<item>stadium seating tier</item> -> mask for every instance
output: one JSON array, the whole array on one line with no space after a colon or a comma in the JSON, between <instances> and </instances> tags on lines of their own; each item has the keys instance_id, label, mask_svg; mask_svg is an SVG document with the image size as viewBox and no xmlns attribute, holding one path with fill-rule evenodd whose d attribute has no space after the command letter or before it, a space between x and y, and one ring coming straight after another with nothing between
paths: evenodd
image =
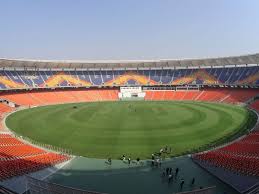
<instances>
[{"instance_id":1,"label":"stadium seating tier","mask_svg":"<svg viewBox=\"0 0 259 194\"><path fill-rule=\"evenodd\" d=\"M252 176L259 176L259 131L254 131L247 136L242 139L231 144L225 146L218 149L203 153L193 155L193 159L200 161L205 162L216 167L224 168L242 174Z\"/></svg>"},{"instance_id":2,"label":"stadium seating tier","mask_svg":"<svg viewBox=\"0 0 259 194\"><path fill-rule=\"evenodd\" d=\"M62 162L69 159L69 157L65 155L49 152L40 148L35 147L31 145L27 144L8 134L0 134L0 181L11 177L25 174L39 170L53 165L57 163Z\"/></svg>"},{"instance_id":3,"label":"stadium seating tier","mask_svg":"<svg viewBox=\"0 0 259 194\"><path fill-rule=\"evenodd\" d=\"M98 86L143 85L182 85L186 84L223 85L259 85L259 66L251 66L249 67L235 67L215 68L193 69L179 69L147 70L111 70L89 71L83 70L57 71L51 70L40 71L0 70L0 89L32 88L53 87L88 86Z\"/></svg>"}]
</instances>

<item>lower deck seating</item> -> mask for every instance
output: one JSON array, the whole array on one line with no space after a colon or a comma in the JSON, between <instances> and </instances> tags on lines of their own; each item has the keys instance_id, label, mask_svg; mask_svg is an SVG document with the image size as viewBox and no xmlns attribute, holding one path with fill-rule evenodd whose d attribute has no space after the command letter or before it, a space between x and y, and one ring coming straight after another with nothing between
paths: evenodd
<instances>
[{"instance_id":1,"label":"lower deck seating","mask_svg":"<svg viewBox=\"0 0 259 194\"><path fill-rule=\"evenodd\" d=\"M18 93L0 94L0 97L15 103L19 105L28 106L36 106L41 105L56 104L80 102L99 101L113 101L118 99L118 90L112 89L102 89L98 90L92 89L88 89L90 90L65 90L43 91L35 91Z\"/></svg>"},{"instance_id":2,"label":"lower deck seating","mask_svg":"<svg viewBox=\"0 0 259 194\"><path fill-rule=\"evenodd\" d=\"M223 147L215 150L204 153L197 154L193 155L193 159L202 161L214 166L223 168L246 175L253 176L259 176L259 132L256 131L249 134L249 135L242 139L229 145Z\"/></svg>"},{"instance_id":3,"label":"lower deck seating","mask_svg":"<svg viewBox=\"0 0 259 194\"><path fill-rule=\"evenodd\" d=\"M204 90L190 91L187 90L183 91L166 91L154 90L146 91L146 95L145 98L147 100L180 100L178 101L185 100L204 101L213 102L217 102L230 103L234 104L246 102L247 101L251 98L259 94L259 91L255 89L202 89Z\"/></svg>"},{"instance_id":4,"label":"lower deck seating","mask_svg":"<svg viewBox=\"0 0 259 194\"><path fill-rule=\"evenodd\" d=\"M0 103L0 113L4 113L9 112L13 110L14 109L9 106L5 104L1 103Z\"/></svg>"},{"instance_id":5,"label":"lower deck seating","mask_svg":"<svg viewBox=\"0 0 259 194\"><path fill-rule=\"evenodd\" d=\"M32 155L40 154L44 153L44 150L34 147L33 147L29 145L21 144L22 145L17 145L1 146L0 149L0 160L4 159L5 160L9 160L13 159L17 157L24 157Z\"/></svg>"},{"instance_id":6,"label":"lower deck seating","mask_svg":"<svg viewBox=\"0 0 259 194\"><path fill-rule=\"evenodd\" d=\"M12 137L8 134L1 134L0 137L0 146L10 146L21 145L24 144L20 141Z\"/></svg>"},{"instance_id":7,"label":"lower deck seating","mask_svg":"<svg viewBox=\"0 0 259 194\"><path fill-rule=\"evenodd\" d=\"M118 89L74 89L72 90L64 90L42 91L34 91L18 93L4 93L0 94L0 98L2 98L13 102L19 105L28 106L33 106L53 104L69 103L80 102L103 101L113 101L118 100ZM241 89L221 88L219 89L204 89L197 91L192 90L174 91L169 91L153 90L145 91L146 93L145 100L182 100L205 101L214 102L233 103L233 104L246 102L251 98L259 94L258 90L254 89ZM0 109L1 112L1 106Z\"/></svg>"},{"instance_id":8,"label":"lower deck seating","mask_svg":"<svg viewBox=\"0 0 259 194\"><path fill-rule=\"evenodd\" d=\"M241 155L228 153L225 153L217 151L212 151L205 154L203 154L195 156L196 158L197 159L205 161L211 164L216 166L225 168L235 172L238 172L242 174L254 176L259 176L259 161L257 157L249 157Z\"/></svg>"},{"instance_id":9,"label":"lower deck seating","mask_svg":"<svg viewBox=\"0 0 259 194\"><path fill-rule=\"evenodd\" d=\"M4 115L5 114L14 110L15 109L5 104L1 103L0 104L0 130L4 129L3 128L2 121L2 119Z\"/></svg>"},{"instance_id":10,"label":"lower deck seating","mask_svg":"<svg viewBox=\"0 0 259 194\"><path fill-rule=\"evenodd\" d=\"M250 105L251 108L257 110L255 111L259 112L259 100L255 100L257 101L252 102Z\"/></svg>"},{"instance_id":11,"label":"lower deck seating","mask_svg":"<svg viewBox=\"0 0 259 194\"><path fill-rule=\"evenodd\" d=\"M46 153L39 155L31 156L24 158L18 158L14 160L0 160L0 180L1 180L15 176L23 175L28 173L37 171L63 161L67 160L67 156L62 155L53 153Z\"/></svg>"},{"instance_id":12,"label":"lower deck seating","mask_svg":"<svg viewBox=\"0 0 259 194\"><path fill-rule=\"evenodd\" d=\"M49 152L40 148L35 147L31 145L25 143L8 134L0 134L0 181L11 177L25 174L36 171L41 169L69 159L69 157L65 155Z\"/></svg>"}]
</instances>

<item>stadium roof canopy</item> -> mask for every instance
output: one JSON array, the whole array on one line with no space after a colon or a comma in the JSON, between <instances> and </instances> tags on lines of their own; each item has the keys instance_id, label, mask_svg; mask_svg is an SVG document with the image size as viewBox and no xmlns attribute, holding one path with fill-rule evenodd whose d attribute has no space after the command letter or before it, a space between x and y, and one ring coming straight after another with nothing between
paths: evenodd
<instances>
[{"instance_id":1,"label":"stadium roof canopy","mask_svg":"<svg viewBox=\"0 0 259 194\"><path fill-rule=\"evenodd\" d=\"M78 69L85 68L96 68L100 69L105 68L103 69L110 68L108 69L115 68L138 68L165 67L180 67L201 66L199 67L206 66L215 66L234 65L255 64L259 64L259 53L255 54L239 56L225 57L212 58L190 59L183 59L175 60L171 59L151 60L107 60L85 61L67 60L61 61L63 60L42 60L20 59L0 59L0 68L80 68Z\"/></svg>"}]
</instances>

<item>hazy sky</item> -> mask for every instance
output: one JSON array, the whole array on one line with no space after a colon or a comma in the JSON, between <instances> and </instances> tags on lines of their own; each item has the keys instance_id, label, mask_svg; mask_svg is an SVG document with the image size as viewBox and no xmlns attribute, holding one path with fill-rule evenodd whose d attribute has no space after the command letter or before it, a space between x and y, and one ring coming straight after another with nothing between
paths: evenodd
<instances>
[{"instance_id":1,"label":"hazy sky","mask_svg":"<svg viewBox=\"0 0 259 194\"><path fill-rule=\"evenodd\" d=\"M0 58L58 59L91 59L157 59L161 58L166 59L226 56L233 55L239 55L259 52L259 0L0 0Z\"/></svg>"}]
</instances>

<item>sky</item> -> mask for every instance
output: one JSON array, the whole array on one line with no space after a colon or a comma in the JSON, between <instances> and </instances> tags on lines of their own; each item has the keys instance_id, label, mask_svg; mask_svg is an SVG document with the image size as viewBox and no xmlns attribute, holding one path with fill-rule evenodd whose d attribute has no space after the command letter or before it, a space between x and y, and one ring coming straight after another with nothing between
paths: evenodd
<instances>
[{"instance_id":1,"label":"sky","mask_svg":"<svg viewBox=\"0 0 259 194\"><path fill-rule=\"evenodd\" d=\"M0 0L0 58L5 58L63 60L123 60L146 59L171 59L194 58L229 56L259 53L259 0Z\"/></svg>"}]
</instances>

